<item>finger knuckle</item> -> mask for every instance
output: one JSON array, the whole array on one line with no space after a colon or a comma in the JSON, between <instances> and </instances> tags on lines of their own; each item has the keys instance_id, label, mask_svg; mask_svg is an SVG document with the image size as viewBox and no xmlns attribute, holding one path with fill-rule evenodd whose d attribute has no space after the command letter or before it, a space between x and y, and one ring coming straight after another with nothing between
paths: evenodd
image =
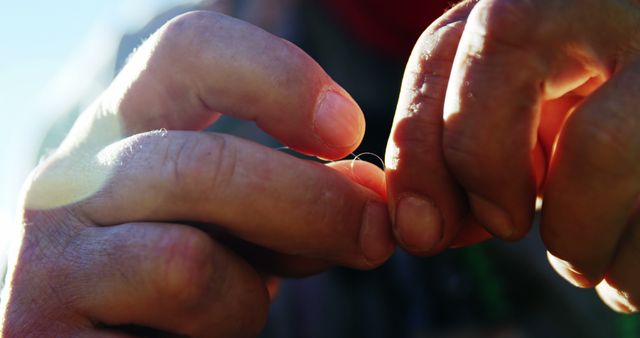
<instances>
[{"instance_id":1,"label":"finger knuckle","mask_svg":"<svg viewBox=\"0 0 640 338\"><path fill-rule=\"evenodd\" d=\"M445 91L453 62L453 57L456 53L459 40L464 30L464 21L457 21L438 28L434 31L428 29L423 32L415 46L414 51L409 62L407 71L414 76L414 88L424 88L429 90L421 92L429 94L433 92L440 93Z\"/></svg>"},{"instance_id":2,"label":"finger knuckle","mask_svg":"<svg viewBox=\"0 0 640 338\"><path fill-rule=\"evenodd\" d=\"M188 200L198 199L210 195L214 191L222 191L232 181L236 171L237 151L225 136L214 134L183 134L182 136L165 145L165 152L162 160L163 175L177 194Z\"/></svg>"},{"instance_id":3,"label":"finger knuckle","mask_svg":"<svg viewBox=\"0 0 640 338\"><path fill-rule=\"evenodd\" d=\"M208 11L191 11L176 17L168 22L159 30L160 34L160 41L170 46L180 46L187 44L197 48L199 44L197 42L202 39L215 33L219 28L220 22L224 20L225 16L219 13Z\"/></svg>"},{"instance_id":4,"label":"finger knuckle","mask_svg":"<svg viewBox=\"0 0 640 338\"><path fill-rule=\"evenodd\" d=\"M394 143L402 150L407 151L411 151L412 153L428 155L433 153L432 151L440 142L440 132L442 125L442 121L434 121L427 117L419 115L415 115L404 118L396 123L393 138Z\"/></svg>"},{"instance_id":5,"label":"finger knuckle","mask_svg":"<svg viewBox=\"0 0 640 338\"><path fill-rule=\"evenodd\" d=\"M451 60L431 55L423 54L415 66L416 68L410 71L414 77L412 83L410 83L411 89L409 97L411 98L408 114L414 114L424 109L423 104L431 105L438 107L443 105L446 91L449 80L449 76L452 65Z\"/></svg>"},{"instance_id":6,"label":"finger knuckle","mask_svg":"<svg viewBox=\"0 0 640 338\"><path fill-rule=\"evenodd\" d=\"M152 253L157 259L154 269L155 271L150 278L160 299L167 299L185 307L190 307L199 304L207 295L212 277L211 259L213 254L212 244L206 234L194 229L182 229L178 232L167 232L164 237L155 247Z\"/></svg>"},{"instance_id":7,"label":"finger knuckle","mask_svg":"<svg viewBox=\"0 0 640 338\"><path fill-rule=\"evenodd\" d=\"M535 1L531 0L489 0L487 1L480 1L474 10L469 27L484 39L484 48L489 49L506 47L520 49L527 49L532 41L538 38L542 31L541 27L545 20L539 20L540 13L540 9L535 6Z\"/></svg>"}]
</instances>

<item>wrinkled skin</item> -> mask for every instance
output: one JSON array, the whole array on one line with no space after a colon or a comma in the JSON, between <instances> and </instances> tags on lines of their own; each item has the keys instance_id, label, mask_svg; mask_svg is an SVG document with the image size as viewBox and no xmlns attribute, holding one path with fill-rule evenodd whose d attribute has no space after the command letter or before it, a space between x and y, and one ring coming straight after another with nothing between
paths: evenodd
<instances>
[{"instance_id":1,"label":"wrinkled skin","mask_svg":"<svg viewBox=\"0 0 640 338\"><path fill-rule=\"evenodd\" d=\"M269 275L307 275L337 264L358 268L374 268L394 251L385 204L385 182L382 173L368 164L339 162L328 167L298 159L227 135L200 132L222 113L250 120L294 150L331 159L342 158L358 145L365 129L362 114L351 98L299 49L250 25L212 13L197 12L174 19L149 39L105 93L84 113L61 147L32 173L23 195L20 246L13 252L9 283L2 298L2 334L11 337L48 336L128 336L134 327L197 337L252 337L263 327L273 286ZM636 311L639 301L637 200L640 189L640 116L635 108L638 86L638 3L628 0L612 1L492 0L462 2L429 27L419 40L407 68L387 154L389 203L396 240L412 254L431 255L451 246L469 245L494 235L514 241L528 232L537 195L544 198L541 229L553 267L563 276L580 287L595 287L607 304L619 311ZM328 116L317 113L328 107Z\"/></svg>"},{"instance_id":2,"label":"wrinkled skin","mask_svg":"<svg viewBox=\"0 0 640 338\"><path fill-rule=\"evenodd\" d=\"M408 251L423 255L434 254L448 247L474 243L493 236L516 241L528 232L532 221L536 196L543 197L541 230L551 263L558 273L577 286L595 287L602 299L615 310L634 313L640 305L640 224L636 216L640 191L640 114L637 108L640 89L640 3L632 0L480 0L461 2L428 28L417 43L408 65L387 151L387 173L389 200L396 238Z\"/></svg>"},{"instance_id":3,"label":"wrinkled skin","mask_svg":"<svg viewBox=\"0 0 640 338\"><path fill-rule=\"evenodd\" d=\"M319 272L335 264L364 269L375 267L388 258L395 247L386 206L384 173L371 164L340 162L327 166L297 158L230 135L201 132L222 113L256 122L258 126L295 150L329 159L341 158L353 151L361 141L365 128L363 114L350 96L309 57L295 46L252 25L211 12L193 12L172 20L145 42L118 77L91 107L84 112L60 148L32 172L23 195L20 244L12 254L9 282L2 298L2 335L9 337L69 336L118 337L140 332L174 334L198 337L254 337L264 325L274 284L271 275L299 276Z\"/></svg>"}]
</instances>

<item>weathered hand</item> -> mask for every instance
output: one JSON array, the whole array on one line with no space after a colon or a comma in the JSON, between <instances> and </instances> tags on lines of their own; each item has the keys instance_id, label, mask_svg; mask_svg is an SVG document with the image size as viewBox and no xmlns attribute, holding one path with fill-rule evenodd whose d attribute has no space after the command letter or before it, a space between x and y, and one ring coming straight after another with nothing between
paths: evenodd
<instances>
[{"instance_id":1,"label":"weathered hand","mask_svg":"<svg viewBox=\"0 0 640 338\"><path fill-rule=\"evenodd\" d=\"M536 195L543 197L541 232L554 268L572 283L585 287L595 287L607 304L619 311L636 311L640 303L640 224L636 215L640 190L640 115L637 110L640 85L640 5L637 1L587 0L554 1L550 0L480 0L463 2L448 12L425 32L418 42L408 65L387 154L389 194L396 235L406 248L415 253L432 254L450 246L474 243L492 235L511 240L522 238L531 226Z\"/></svg>"},{"instance_id":2,"label":"weathered hand","mask_svg":"<svg viewBox=\"0 0 640 338\"><path fill-rule=\"evenodd\" d=\"M82 115L61 147L32 173L23 198L21 247L14 253L10 279L2 299L2 334L13 337L45 336L123 336L116 328L136 326L191 336L238 337L254 336L264 323L268 307L268 292L261 273L307 274L337 263L357 268L372 268L385 260L394 248L387 212L383 172L371 165L340 162L330 167L302 160L236 137L200 132L222 113L257 122L260 127L293 149L327 158L340 158L356 148L364 133L364 118L358 106L314 61L295 46L246 23L210 12L195 12L174 19L152 36L138 51L104 94ZM266 257L245 258L218 240L247 243L270 257L265 265L251 266Z\"/></svg>"}]
</instances>

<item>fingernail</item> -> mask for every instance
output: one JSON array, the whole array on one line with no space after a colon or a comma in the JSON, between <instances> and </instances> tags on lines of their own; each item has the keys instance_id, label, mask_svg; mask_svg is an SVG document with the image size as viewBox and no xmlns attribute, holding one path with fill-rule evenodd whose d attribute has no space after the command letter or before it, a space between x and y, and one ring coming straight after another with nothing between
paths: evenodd
<instances>
[{"instance_id":1,"label":"fingernail","mask_svg":"<svg viewBox=\"0 0 640 338\"><path fill-rule=\"evenodd\" d=\"M491 232L496 236L503 239L508 239L514 234L514 228L511 220L507 213L501 208L483 198L473 194L469 194L469 200L472 211L478 221L482 224Z\"/></svg>"},{"instance_id":2,"label":"fingernail","mask_svg":"<svg viewBox=\"0 0 640 338\"><path fill-rule=\"evenodd\" d=\"M351 147L358 143L363 136L364 124L364 120L363 113L355 102L331 90L326 90L321 96L315 112L314 121L314 129L318 135L327 146L340 148Z\"/></svg>"},{"instance_id":3,"label":"fingernail","mask_svg":"<svg viewBox=\"0 0 640 338\"><path fill-rule=\"evenodd\" d=\"M406 249L418 252L427 252L435 247L441 241L443 234L443 223L441 215L439 211L431 201L425 198L414 195L409 195L401 198L397 205L395 226L398 239Z\"/></svg>"},{"instance_id":4,"label":"fingernail","mask_svg":"<svg viewBox=\"0 0 640 338\"><path fill-rule=\"evenodd\" d=\"M365 207L362 226L360 232L359 240L361 249L367 261L373 264L377 264L382 262L392 254L395 246L391 230L391 224L389 218L387 205L378 202L370 201Z\"/></svg>"}]
</instances>

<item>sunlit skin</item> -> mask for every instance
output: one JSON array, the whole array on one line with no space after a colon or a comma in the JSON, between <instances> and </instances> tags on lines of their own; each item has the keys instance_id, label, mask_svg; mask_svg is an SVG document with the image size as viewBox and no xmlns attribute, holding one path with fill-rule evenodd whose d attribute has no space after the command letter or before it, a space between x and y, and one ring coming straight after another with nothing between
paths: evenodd
<instances>
[{"instance_id":1,"label":"sunlit skin","mask_svg":"<svg viewBox=\"0 0 640 338\"><path fill-rule=\"evenodd\" d=\"M519 239L530 230L536 195L544 198L541 229L553 268L576 285L596 288L605 302L617 311L636 311L640 295L638 201L640 190L640 139L638 37L640 17L637 2L622 0L483 0L465 1L446 13L423 33L408 63L386 157L387 175L369 163L344 161L326 165L303 160L230 135L201 132L222 114L256 122L259 127L296 151L328 159L339 159L351 153L362 139L365 128L364 116L352 98L300 49L251 25L211 12L194 12L172 20L144 43L112 85L83 113L61 147L33 171L23 191L18 246L11 256L8 285L2 297L0 332L9 337L44 336L124 337L128 332L113 330L126 325L197 337L253 337L262 329L276 284L270 276L301 276L316 273L335 265L366 269L380 265L392 254L396 241L414 255L432 255L452 246L470 245L494 235L507 240Z\"/></svg>"},{"instance_id":2,"label":"sunlit skin","mask_svg":"<svg viewBox=\"0 0 640 338\"><path fill-rule=\"evenodd\" d=\"M299 48L254 26L211 12L194 12L172 20L144 43L110 87L84 112L60 148L32 172L24 190L21 246L12 254L11 276L3 298L2 334L9 336L121 336L108 328L130 325L197 337L250 337L257 334L266 320L270 296L277 285L269 275L300 276L317 273L335 264L368 270L387 260L395 248L387 209L384 173L374 165L359 161L339 161L325 166L228 135L201 132L223 113L251 121L294 150L329 159L339 159L351 153L362 140L365 128L363 113L351 97Z\"/></svg>"},{"instance_id":3,"label":"sunlit skin","mask_svg":"<svg viewBox=\"0 0 640 338\"><path fill-rule=\"evenodd\" d=\"M553 268L573 284L583 287L594 287L609 306L621 312L636 311L640 303L640 267L638 263L639 227L636 214L640 192L640 117L637 100L640 87L640 6L637 1L578 0L574 1L482 0L462 2L430 26L417 43L407 68L387 152L389 202L397 239L408 251L422 255L435 254L451 246L474 243L493 236L515 241L527 234L532 223L536 195L543 198L541 231ZM410 203L403 203L408 195Z\"/></svg>"}]
</instances>

